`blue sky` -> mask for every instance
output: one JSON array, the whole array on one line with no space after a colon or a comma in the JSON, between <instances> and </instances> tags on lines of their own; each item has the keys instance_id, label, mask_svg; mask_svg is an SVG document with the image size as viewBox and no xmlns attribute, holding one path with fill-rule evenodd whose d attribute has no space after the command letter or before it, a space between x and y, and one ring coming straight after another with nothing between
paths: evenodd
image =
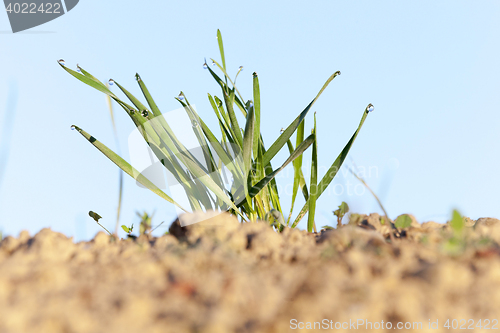
<instances>
[{"instance_id":1,"label":"blue sky","mask_svg":"<svg viewBox=\"0 0 500 333\"><path fill-rule=\"evenodd\" d=\"M14 112L9 158L0 192L0 227L4 234L17 234L24 229L34 233L46 226L81 240L91 238L100 228L86 214L91 209L103 216L102 223L109 228L114 227L118 188L118 168L69 127L75 123L112 148L116 147L104 96L73 78L58 66L57 60L63 58L71 69L78 64L105 82L111 77L139 95L134 75L139 72L164 113L179 107L174 98L182 89L207 123L215 123L205 93L220 94L216 84L202 65L204 57L219 59L216 37L217 28L222 30L228 67L234 75L240 65L245 67L238 80L238 87L246 99L251 99L251 74L258 71L261 89L264 139L269 145L310 101L333 72L340 70L343 74L335 79L312 109L318 114L319 164L328 168L352 134L367 103L374 103L375 111L370 114L350 154L359 167L373 170L365 179L380 196L391 218L403 213L414 214L421 222L429 220L445 222L454 207L472 218L487 216L500 217L499 192L500 134L499 128L500 54L500 3L496 1L320 1L232 2L106 1L82 0L71 12L53 21L21 33L11 34L6 12L0 13L0 119ZM165 221L163 232L176 215L173 207L149 191L137 187L132 179L126 177L122 217L122 224L138 223L135 211L157 211L153 224ZM333 210L343 199L358 213L381 212L370 193L346 195L347 186L359 184L344 170L331 186L345 186L342 195L323 195L318 203L317 225L334 224ZM128 159L127 139L134 126L126 115L116 110L121 153ZM9 91L18 93L15 112L7 107ZM286 172L277 181L284 187L291 181ZM276 157L275 166L286 159L286 149ZM312 126L312 117L307 117L306 129ZM283 194L285 212L290 200Z\"/></svg>"}]
</instances>

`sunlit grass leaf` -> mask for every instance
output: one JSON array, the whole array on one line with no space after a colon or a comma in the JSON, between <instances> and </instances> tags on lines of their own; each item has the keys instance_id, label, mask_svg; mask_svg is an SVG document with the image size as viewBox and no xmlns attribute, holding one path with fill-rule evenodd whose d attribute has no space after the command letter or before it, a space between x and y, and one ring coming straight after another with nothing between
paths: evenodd
<instances>
[{"instance_id":1,"label":"sunlit grass leaf","mask_svg":"<svg viewBox=\"0 0 500 333\"><path fill-rule=\"evenodd\" d=\"M150 107L151 110L155 116L161 116L161 112L158 107L148 90L144 82L140 76L136 72L136 79L147 102Z\"/></svg>"},{"instance_id":2,"label":"sunlit grass leaf","mask_svg":"<svg viewBox=\"0 0 500 333\"><path fill-rule=\"evenodd\" d=\"M136 170L127 162L95 138L86 132L82 129L78 127L73 125L75 129L99 150L122 170L133 178L137 177L136 180L143 185L159 196L183 210L187 212L187 210L182 207L176 202L162 191L155 185L140 173Z\"/></svg>"},{"instance_id":3,"label":"sunlit grass leaf","mask_svg":"<svg viewBox=\"0 0 500 333\"><path fill-rule=\"evenodd\" d=\"M220 31L218 28L217 33L217 37L219 48L220 53L223 66L224 70L226 70L226 66L225 59L223 43L222 36Z\"/></svg>"},{"instance_id":4,"label":"sunlit grass leaf","mask_svg":"<svg viewBox=\"0 0 500 333\"><path fill-rule=\"evenodd\" d=\"M254 186L250 190L250 196L253 197L261 191L263 187L267 185L271 180L291 162L299 156L313 143L314 139L314 135L311 135L303 141L283 164L282 166L272 172L262 179Z\"/></svg>"},{"instance_id":5,"label":"sunlit grass leaf","mask_svg":"<svg viewBox=\"0 0 500 333\"><path fill-rule=\"evenodd\" d=\"M314 115L314 123L313 134L314 138L312 151L311 168L310 191L309 200L309 209L308 222L307 229L309 233L316 229L314 220L315 216L316 203L317 195L317 174L318 170L317 149L317 143L316 120L316 115Z\"/></svg>"},{"instance_id":6,"label":"sunlit grass leaf","mask_svg":"<svg viewBox=\"0 0 500 333\"><path fill-rule=\"evenodd\" d=\"M352 146L356 138L364 123L369 112L367 106L364 111L360 122L358 127L346 145L331 166L317 186L318 192L317 197L319 198L323 192L328 186L334 178L340 169ZM295 227L309 210L309 201L308 199L292 225L292 227Z\"/></svg>"},{"instance_id":7,"label":"sunlit grass leaf","mask_svg":"<svg viewBox=\"0 0 500 333\"><path fill-rule=\"evenodd\" d=\"M293 134L305 117L311 108L329 84L334 78L340 74L340 72L336 72L330 76L321 89L317 95L301 113L283 132L278 138L265 153L263 158L263 162L265 165L271 161L273 157L277 154L286 143Z\"/></svg>"},{"instance_id":8,"label":"sunlit grass leaf","mask_svg":"<svg viewBox=\"0 0 500 333\"><path fill-rule=\"evenodd\" d=\"M259 152L260 128L260 111L261 107L260 94L260 88L259 81L257 73L253 72L253 107L255 120L254 124L253 145L253 155L256 160Z\"/></svg>"},{"instance_id":9,"label":"sunlit grass leaf","mask_svg":"<svg viewBox=\"0 0 500 333\"><path fill-rule=\"evenodd\" d=\"M221 33L218 29L217 36L222 65L212 59L213 64L223 73L223 78L213 71L209 65L205 66L220 87L222 94L221 98L208 94L209 101L216 116L221 135L220 140L199 116L182 91L177 99L183 107L193 125L193 130L199 145L202 156L186 148L163 117L159 109L141 77L136 73L136 79L147 102L148 107L121 85L114 81L133 106L127 104L110 91L106 85L84 70L80 69L81 74L73 71L61 64L66 71L84 83L104 93L119 104L128 114L156 157L184 189L190 206L193 210L214 209L227 209L234 214L240 215L242 220L273 219L273 226L282 231L285 225L275 176L293 161L294 177L292 203L290 212L286 225L289 224L298 191L301 190L306 202L292 226L293 228L309 210L308 231L316 230L314 219L317 199L330 183L342 164L366 117L367 109L356 131L323 178L318 183L318 147L315 117L313 133L304 139L305 119L314 104L329 84L341 72L336 72L330 76L316 96L270 146L266 149L261 132L261 105L259 77L253 72L253 101L244 99L235 84L236 79L241 71L240 67L234 81L227 74L226 59ZM159 196L185 210L118 155L84 131L74 126L82 135L125 172ZM313 144L312 159L310 192L302 171L302 153ZM279 168L273 169L272 160L286 143L291 154ZM244 130L240 127L235 108L240 110L245 120ZM290 138L297 132L295 150Z\"/></svg>"}]
</instances>

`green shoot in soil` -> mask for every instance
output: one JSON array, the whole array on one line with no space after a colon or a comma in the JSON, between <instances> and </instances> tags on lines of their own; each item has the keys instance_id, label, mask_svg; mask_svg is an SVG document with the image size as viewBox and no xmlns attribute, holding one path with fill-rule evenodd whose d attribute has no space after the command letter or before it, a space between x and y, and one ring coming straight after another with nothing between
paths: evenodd
<instances>
[{"instance_id":1,"label":"green shoot in soil","mask_svg":"<svg viewBox=\"0 0 500 333\"><path fill-rule=\"evenodd\" d=\"M131 227L128 227L124 225L121 226L121 227L129 236L132 233L133 229L133 225L132 223Z\"/></svg>"},{"instance_id":2,"label":"green shoot in soil","mask_svg":"<svg viewBox=\"0 0 500 333\"><path fill-rule=\"evenodd\" d=\"M410 216L406 214L404 214L399 216L398 216L395 221L394 224L396 228L403 229L407 228L411 226L412 221Z\"/></svg>"},{"instance_id":3,"label":"green shoot in soil","mask_svg":"<svg viewBox=\"0 0 500 333\"><path fill-rule=\"evenodd\" d=\"M107 230L104 226L99 223L99 219L103 218L98 214L92 211L89 211L89 216L93 218L96 223L100 226L111 236L112 236L112 233Z\"/></svg>"},{"instance_id":4,"label":"green shoot in soil","mask_svg":"<svg viewBox=\"0 0 500 333\"><path fill-rule=\"evenodd\" d=\"M136 79L147 103L148 108L120 84L111 80L129 100L129 104L118 97L104 84L79 66L80 72L71 70L60 61L61 67L80 81L104 93L117 103L129 116L158 159L183 187L187 195L191 210L226 210L241 217L242 221L261 219L272 216L276 227L281 229L285 224L275 176L292 162L294 170L294 191L291 210L285 225L289 224L296 196L300 187L306 202L291 226L295 227L309 211L307 230L311 233L315 228L314 219L317 200L329 185L342 165L358 134L369 112L374 109L370 103L363 111L359 126L324 176L319 181L317 160L318 148L315 119L312 134L304 138L305 119L314 104L329 84L340 72L332 74L314 98L267 149L260 129L261 113L259 79L257 73L253 73L253 98L246 101L234 83L242 68L238 70L235 79L231 79L227 73L222 37L219 30L217 34L222 64L210 59L222 75L217 74L205 62L204 66L221 89L221 98L215 95L208 94L208 100L218 120L220 132L219 139L199 116L182 91L176 99L184 109L191 120L203 154L202 158L194 156L177 138L154 101L141 77L136 73ZM125 172L155 193L184 211L188 211L110 149L79 127L72 126L92 144ZM302 154L312 145L311 179L308 192L302 170ZM291 155L283 162L276 162L275 157L286 143ZM227 168L234 180L228 189L223 181L226 176L223 171ZM296 132L296 147L292 147L291 138ZM272 163L280 163L280 167L274 168ZM221 162L226 168L220 168Z\"/></svg>"},{"instance_id":5,"label":"green shoot in soil","mask_svg":"<svg viewBox=\"0 0 500 333\"><path fill-rule=\"evenodd\" d=\"M150 215L145 211L142 214L138 212L136 212L137 215L140 219L140 234L150 234L151 231L152 219L154 215L154 213Z\"/></svg>"},{"instance_id":6,"label":"green shoot in soil","mask_svg":"<svg viewBox=\"0 0 500 333\"><path fill-rule=\"evenodd\" d=\"M451 228L454 234L444 242L442 246L445 252L451 255L459 255L463 253L466 247L466 243L464 235L465 227L465 219L457 210L453 210L452 217L449 223Z\"/></svg>"},{"instance_id":7,"label":"green shoot in soil","mask_svg":"<svg viewBox=\"0 0 500 333\"><path fill-rule=\"evenodd\" d=\"M347 214L349 211L349 207L346 202L342 202L338 207L339 208L332 213L337 217L337 228L341 227L342 225L342 220L346 213Z\"/></svg>"}]
</instances>

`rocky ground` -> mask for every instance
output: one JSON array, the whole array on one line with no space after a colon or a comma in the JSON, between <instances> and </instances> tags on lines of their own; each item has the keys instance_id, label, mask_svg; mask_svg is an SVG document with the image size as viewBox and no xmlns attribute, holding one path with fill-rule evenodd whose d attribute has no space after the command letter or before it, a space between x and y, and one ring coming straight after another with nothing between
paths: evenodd
<instances>
[{"instance_id":1,"label":"rocky ground","mask_svg":"<svg viewBox=\"0 0 500 333\"><path fill-rule=\"evenodd\" d=\"M264 222L239 224L233 216L225 215L211 221L182 228L177 224L171 225L171 234L158 238L149 238L144 235L135 240L114 240L101 231L91 242L76 243L62 234L45 229L32 237L24 231L17 238L7 237L0 244L0 333L115 332L125 333L134 332L288 332L321 330L362 332L377 331L401 328L406 332L436 332L455 331L452 327L474 328L475 332L500 330L500 219L466 220L467 228L460 236L448 226L430 222L420 224L415 221L395 239L390 239L391 228L376 214L353 216L350 225L312 235L300 230L285 229L280 235ZM448 318L450 328L445 327Z\"/></svg>"}]
</instances>

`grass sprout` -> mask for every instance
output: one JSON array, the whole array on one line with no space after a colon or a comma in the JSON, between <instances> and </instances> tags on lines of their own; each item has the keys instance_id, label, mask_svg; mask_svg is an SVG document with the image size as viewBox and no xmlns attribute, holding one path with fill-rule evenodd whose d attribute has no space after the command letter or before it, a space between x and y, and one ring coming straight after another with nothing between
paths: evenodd
<instances>
[{"instance_id":1,"label":"grass sprout","mask_svg":"<svg viewBox=\"0 0 500 333\"><path fill-rule=\"evenodd\" d=\"M152 223L152 219L154 215L154 213L150 215L145 211L142 214L136 211L136 215L140 218L140 234L149 234L153 231L151 229Z\"/></svg>"},{"instance_id":2,"label":"grass sprout","mask_svg":"<svg viewBox=\"0 0 500 333\"><path fill-rule=\"evenodd\" d=\"M102 225L99 223L99 219L103 218L99 215L99 214L92 211L89 211L89 216L93 218L96 223L102 228L111 236L113 236L113 234Z\"/></svg>"},{"instance_id":3,"label":"grass sprout","mask_svg":"<svg viewBox=\"0 0 500 333\"><path fill-rule=\"evenodd\" d=\"M337 228L341 227L342 225L342 220L345 215L349 212L349 207L347 203L343 202L337 207L339 208L332 213L337 217Z\"/></svg>"},{"instance_id":4,"label":"grass sprout","mask_svg":"<svg viewBox=\"0 0 500 333\"><path fill-rule=\"evenodd\" d=\"M130 236L130 235L133 231L133 225L132 223L131 227L128 227L124 225L121 226L122 229Z\"/></svg>"},{"instance_id":5,"label":"grass sprout","mask_svg":"<svg viewBox=\"0 0 500 333\"><path fill-rule=\"evenodd\" d=\"M158 195L183 211L212 210L227 211L240 217L242 222L246 221L267 220L280 230L285 226L295 227L308 212L307 229L310 233L316 229L314 220L317 200L333 180L344 161L368 115L373 109L371 103L364 109L357 129L323 177L318 178L318 148L315 116L311 134L305 137L305 119L312 107L327 87L341 72L336 72L330 76L317 94L270 146L266 146L261 131L261 119L265 119L261 111L259 78L256 72L252 74L253 87L251 99L244 99L234 82L241 72L242 66L233 81L227 72L226 61L221 32L217 31L221 62L211 59L213 66L203 66L213 78L220 89L220 95L208 95L208 101L218 121L217 132L207 126L183 91L175 98L191 121L193 132L200 147L195 151L186 147L163 116L141 77L136 73L136 80L146 102L147 106L116 81L110 80L129 100L124 100L111 91L108 86L80 67L78 73L59 61L60 66L75 78L105 94L119 105L131 119L159 161L183 188L189 202L181 204L171 197L112 150L77 125L72 127L126 173ZM294 183L291 209L285 222L275 177L291 162L294 169ZM311 146L311 177L307 186L302 167L303 153ZM299 189L306 201L292 223L293 208ZM290 153L286 161L277 161L276 156L286 144ZM295 133L295 148L292 143L292 137Z\"/></svg>"}]
</instances>

